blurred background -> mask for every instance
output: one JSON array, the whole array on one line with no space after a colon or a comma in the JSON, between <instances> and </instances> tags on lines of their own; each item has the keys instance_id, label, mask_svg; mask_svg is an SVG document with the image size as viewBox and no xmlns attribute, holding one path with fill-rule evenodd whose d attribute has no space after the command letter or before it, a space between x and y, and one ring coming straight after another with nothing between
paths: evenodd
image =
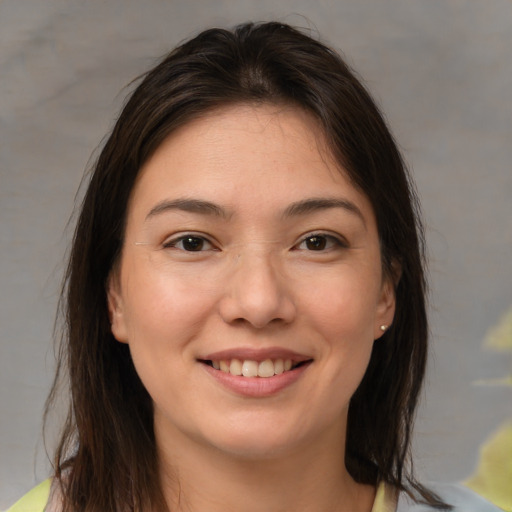
<instances>
[{"instance_id":1,"label":"blurred background","mask_svg":"<svg viewBox=\"0 0 512 512\"><path fill-rule=\"evenodd\" d=\"M1 510L50 473L41 432L42 408L54 373L52 330L64 260L73 225L67 226L83 174L119 110L131 79L151 67L170 48L206 27L275 19L310 29L341 52L363 77L385 112L415 177L425 216L429 249L431 288L432 353L422 405L418 417L414 449L417 473L425 480L466 481L471 475L478 488L489 476L475 475L481 454L504 474L511 428L506 424L512 417L512 93L512 0L239 0L144 0L0 0L0 506Z\"/></svg>"}]
</instances>

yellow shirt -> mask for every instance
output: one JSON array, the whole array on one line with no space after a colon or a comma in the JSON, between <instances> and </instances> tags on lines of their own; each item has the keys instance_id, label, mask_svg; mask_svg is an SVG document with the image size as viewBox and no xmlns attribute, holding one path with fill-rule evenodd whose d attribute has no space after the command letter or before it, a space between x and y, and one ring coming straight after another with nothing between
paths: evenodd
<instances>
[{"instance_id":1,"label":"yellow shirt","mask_svg":"<svg viewBox=\"0 0 512 512\"><path fill-rule=\"evenodd\" d=\"M441 486L434 489L441 497L454 506L453 512L498 512L502 510L479 496L468 489L461 486L453 485ZM418 504L410 501L402 493L399 498L395 489L389 485L381 482L377 488L375 500L371 512L434 512L433 508L427 505ZM49 478L34 488L5 512L44 512L50 495L51 482Z\"/></svg>"},{"instance_id":2,"label":"yellow shirt","mask_svg":"<svg viewBox=\"0 0 512 512\"><path fill-rule=\"evenodd\" d=\"M51 483L51 479L47 479L35 487L25 495L5 512L43 512L49 498Z\"/></svg>"},{"instance_id":3,"label":"yellow shirt","mask_svg":"<svg viewBox=\"0 0 512 512\"><path fill-rule=\"evenodd\" d=\"M5 512L43 512L49 498L51 483L51 478L44 481L30 491ZM375 501L371 512L395 512L396 506L396 501L395 494L390 486L381 483L377 489Z\"/></svg>"}]
</instances>

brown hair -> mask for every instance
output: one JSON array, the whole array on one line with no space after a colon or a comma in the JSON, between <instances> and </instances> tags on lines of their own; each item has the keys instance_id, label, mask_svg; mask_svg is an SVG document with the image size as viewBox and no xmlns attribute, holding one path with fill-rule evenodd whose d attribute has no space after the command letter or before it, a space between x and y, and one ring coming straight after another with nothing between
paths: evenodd
<instances>
[{"instance_id":1,"label":"brown hair","mask_svg":"<svg viewBox=\"0 0 512 512\"><path fill-rule=\"evenodd\" d=\"M369 367L350 404L347 436L346 467L356 481L375 485L381 479L437 507L446 506L414 479L409 454L411 430L427 357L427 328L422 228L417 213L417 203L404 163L381 113L362 84L336 53L302 32L280 23L244 24L232 30L209 29L174 50L144 76L126 104L95 165L78 220L62 298L66 322L58 374L47 407L51 406L63 368L68 371L71 394L70 410L55 458L56 475L63 487L66 511L103 511L140 510L149 504L166 509L159 483L151 399L137 375L126 344L117 343L111 333L106 300L106 283L122 247L127 203L140 168L158 146L174 130L198 116L230 104L259 102L295 105L312 114L320 122L333 155L346 170L351 180L370 199L377 220L384 272L396 280L396 306L395 322L374 347Z\"/></svg>"}]
</instances>

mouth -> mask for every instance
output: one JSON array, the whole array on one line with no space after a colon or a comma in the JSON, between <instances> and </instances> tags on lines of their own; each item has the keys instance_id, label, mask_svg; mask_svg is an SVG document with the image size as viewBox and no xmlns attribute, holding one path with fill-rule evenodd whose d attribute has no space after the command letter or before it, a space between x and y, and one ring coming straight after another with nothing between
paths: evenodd
<instances>
[{"instance_id":1,"label":"mouth","mask_svg":"<svg viewBox=\"0 0 512 512\"><path fill-rule=\"evenodd\" d=\"M294 360L291 358L267 358L261 361L253 359L231 358L225 358L221 359L200 359L199 362L221 372L235 376L250 378L269 378L295 370L312 362L312 359Z\"/></svg>"},{"instance_id":2,"label":"mouth","mask_svg":"<svg viewBox=\"0 0 512 512\"><path fill-rule=\"evenodd\" d=\"M254 348L250 347L239 347L231 349L223 350L208 354L201 355L197 360L210 376L224 388L238 396L249 398L262 398L274 396L293 386L297 381L301 380L314 360L310 355L301 354L281 347Z\"/></svg>"}]
</instances>

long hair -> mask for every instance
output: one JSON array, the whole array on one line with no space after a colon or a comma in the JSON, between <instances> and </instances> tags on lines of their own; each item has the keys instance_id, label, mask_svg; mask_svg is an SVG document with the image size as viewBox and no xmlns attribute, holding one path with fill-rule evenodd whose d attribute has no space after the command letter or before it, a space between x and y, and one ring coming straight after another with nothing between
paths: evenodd
<instances>
[{"instance_id":1,"label":"long hair","mask_svg":"<svg viewBox=\"0 0 512 512\"><path fill-rule=\"evenodd\" d=\"M288 104L309 112L319 121L333 156L346 171L351 181L370 199L377 221L384 273L396 283L396 315L392 326L374 346L368 369L349 406L345 467L357 482L374 485L383 480L435 506L444 507L441 501L414 479L409 451L414 415L426 365L428 327L426 318L423 236L414 192L405 165L381 113L361 82L334 51L300 31L281 23L243 24L233 30L209 29L175 49L143 77L124 107L94 167L75 232L62 298L65 324L57 376L47 406L49 411L61 378L67 374L71 392L69 413L55 457L55 472L63 490L65 509L75 512L140 510L147 505L166 510L159 482L151 399L136 373L127 345L115 341L110 329L105 286L121 251L128 201L140 168L168 135L181 126L216 109L235 104Z\"/></svg>"}]
</instances>

